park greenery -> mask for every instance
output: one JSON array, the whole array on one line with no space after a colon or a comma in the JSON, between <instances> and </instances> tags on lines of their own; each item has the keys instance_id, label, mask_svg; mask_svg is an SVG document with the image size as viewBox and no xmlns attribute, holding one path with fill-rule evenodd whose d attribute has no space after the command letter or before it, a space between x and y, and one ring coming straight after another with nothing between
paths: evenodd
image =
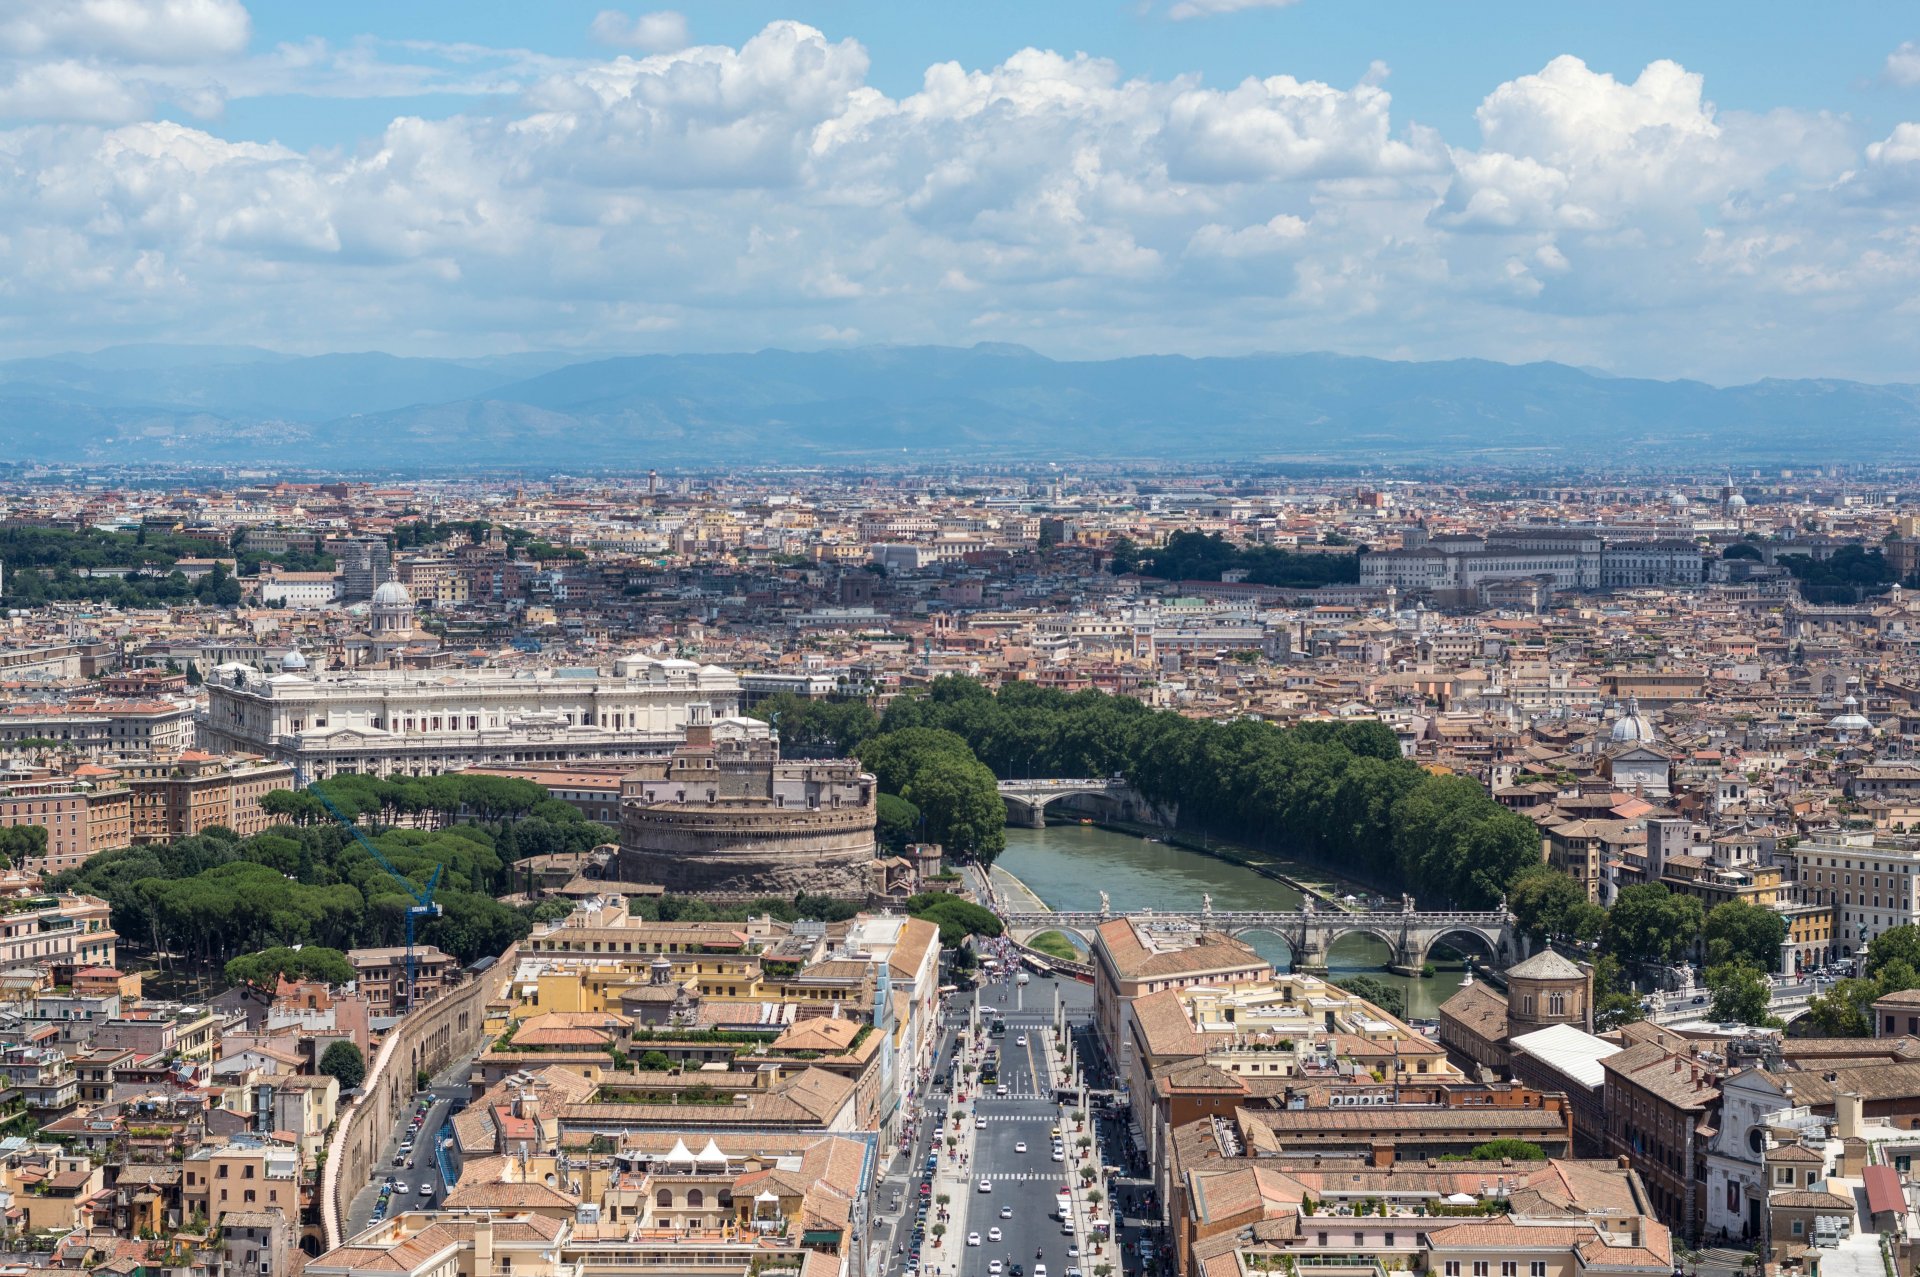
<instances>
[{"instance_id":1,"label":"park greenery","mask_svg":"<svg viewBox=\"0 0 1920 1277\"><path fill-rule=\"evenodd\" d=\"M77 530L25 526L0 529L0 559L7 567L6 592L11 606L33 606L65 601L94 601L132 609L197 604L232 606L241 602L239 579L222 563L192 580L175 566L180 560L234 557L232 547L165 531L114 532L96 528ZM238 555L241 571L256 571L264 561L295 567L284 556ZM301 556L297 566L308 566L309 556Z\"/></svg>"},{"instance_id":2,"label":"park greenery","mask_svg":"<svg viewBox=\"0 0 1920 1277\"><path fill-rule=\"evenodd\" d=\"M1775 561L1792 575L1801 594L1810 603L1850 604L1869 596L1885 593L1899 576L1886 560L1882 550L1854 544L1840 547L1828 557L1817 559L1808 554L1779 555Z\"/></svg>"},{"instance_id":3,"label":"park greenery","mask_svg":"<svg viewBox=\"0 0 1920 1277\"><path fill-rule=\"evenodd\" d=\"M1239 546L1220 535L1188 530L1173 533L1162 547L1139 547L1122 536L1112 548L1111 570L1117 575L1133 572L1161 579L1219 581L1227 571L1241 572L1248 583L1292 589L1310 589L1325 585L1357 582L1359 578L1357 553L1297 552L1266 546Z\"/></svg>"},{"instance_id":4,"label":"park greenery","mask_svg":"<svg viewBox=\"0 0 1920 1277\"><path fill-rule=\"evenodd\" d=\"M277 964L293 962L290 974L332 970L322 954L309 968L274 951L309 945L332 951L403 943L407 908L439 867L435 899L443 913L420 924L417 939L468 963L497 954L530 931L533 909L513 909L496 898L516 888L515 861L534 854L588 848L611 839L612 831L590 822L534 785L488 777L442 777L389 781L342 775L319 785L411 886L403 886L308 792L278 791L262 803L287 822L247 839L219 826L172 842L107 851L49 881L53 889L86 891L108 901L115 929L130 941L224 973L235 958L232 978L265 985Z\"/></svg>"}]
</instances>

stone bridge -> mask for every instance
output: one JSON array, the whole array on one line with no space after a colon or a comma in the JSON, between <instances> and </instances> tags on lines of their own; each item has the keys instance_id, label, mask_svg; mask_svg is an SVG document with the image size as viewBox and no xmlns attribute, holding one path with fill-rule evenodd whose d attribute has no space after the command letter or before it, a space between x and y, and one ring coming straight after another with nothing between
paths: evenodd
<instances>
[{"instance_id":1,"label":"stone bridge","mask_svg":"<svg viewBox=\"0 0 1920 1277\"><path fill-rule=\"evenodd\" d=\"M1158 811L1123 780L1115 778L1077 779L1002 780L997 787L1007 809L1008 823L1043 829L1047 807L1057 801L1071 797L1092 797L1102 800L1102 813L1117 819L1154 824L1167 824Z\"/></svg>"},{"instance_id":2,"label":"stone bridge","mask_svg":"<svg viewBox=\"0 0 1920 1277\"><path fill-rule=\"evenodd\" d=\"M1371 935L1387 944L1392 953L1389 969L1397 974L1418 975L1434 946L1443 940L1467 940L1466 948L1478 948L1501 969L1525 958L1525 947L1505 909L1427 913L1416 911L1412 898L1403 896L1403 909L1348 912L1316 905L1309 897L1298 912L1213 910L1209 896L1200 912L1129 911L1051 911L1005 912L1000 915L1009 932L1021 941L1043 930L1071 931L1091 945L1094 929L1122 916L1163 929L1211 930L1238 936L1261 932L1282 938L1291 952L1293 972L1325 972L1330 948L1342 938L1356 933Z\"/></svg>"}]
</instances>

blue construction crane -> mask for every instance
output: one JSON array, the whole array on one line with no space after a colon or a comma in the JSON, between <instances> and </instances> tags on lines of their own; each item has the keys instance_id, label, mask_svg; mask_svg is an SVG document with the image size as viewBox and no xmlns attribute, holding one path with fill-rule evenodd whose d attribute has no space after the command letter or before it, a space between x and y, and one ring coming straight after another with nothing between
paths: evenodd
<instances>
[{"instance_id":1,"label":"blue construction crane","mask_svg":"<svg viewBox=\"0 0 1920 1277\"><path fill-rule=\"evenodd\" d=\"M413 902L406 909L406 1010L411 1011L415 1004L415 939L416 919L441 916L443 909L432 899L443 866L437 864L424 889L396 869L376 845L334 803L316 784L309 784L307 788L389 875L404 888Z\"/></svg>"}]
</instances>

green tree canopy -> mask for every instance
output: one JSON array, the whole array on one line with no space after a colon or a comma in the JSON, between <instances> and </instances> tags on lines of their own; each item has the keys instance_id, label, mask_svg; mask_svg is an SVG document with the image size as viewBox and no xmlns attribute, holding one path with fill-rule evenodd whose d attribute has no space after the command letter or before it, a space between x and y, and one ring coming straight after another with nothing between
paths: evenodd
<instances>
[{"instance_id":1,"label":"green tree canopy","mask_svg":"<svg viewBox=\"0 0 1920 1277\"><path fill-rule=\"evenodd\" d=\"M1406 1013L1405 998L1401 989L1375 977L1363 975L1340 976L1332 981L1336 986L1372 1004L1388 1014L1397 1017L1404 1017Z\"/></svg>"},{"instance_id":2,"label":"green tree canopy","mask_svg":"<svg viewBox=\"0 0 1920 1277\"><path fill-rule=\"evenodd\" d=\"M896 853L908 845L920 840L921 812L913 804L893 794L880 793L877 798L877 816L876 839L883 848Z\"/></svg>"},{"instance_id":3,"label":"green tree canopy","mask_svg":"<svg viewBox=\"0 0 1920 1277\"><path fill-rule=\"evenodd\" d=\"M1690 952L1705 925L1701 903L1693 897L1674 894L1661 883L1636 884L1622 889L1608 915L1604 941L1609 951L1626 961L1675 962Z\"/></svg>"},{"instance_id":4,"label":"green tree canopy","mask_svg":"<svg viewBox=\"0 0 1920 1277\"><path fill-rule=\"evenodd\" d=\"M1477 1161L1497 1161L1509 1159L1516 1161L1546 1161L1545 1150L1539 1145L1519 1138L1500 1138L1477 1145L1471 1150L1470 1159Z\"/></svg>"},{"instance_id":5,"label":"green tree canopy","mask_svg":"<svg viewBox=\"0 0 1920 1277\"><path fill-rule=\"evenodd\" d=\"M352 1041L341 1039L330 1044L322 1055L318 1068L319 1073L335 1077L343 1091L358 1088L365 1079L366 1069L364 1058L358 1046Z\"/></svg>"},{"instance_id":6,"label":"green tree canopy","mask_svg":"<svg viewBox=\"0 0 1920 1277\"><path fill-rule=\"evenodd\" d=\"M1877 976L1883 967L1893 962L1899 962L1920 971L1920 928L1911 924L1888 928L1870 942L1864 965L1864 975Z\"/></svg>"},{"instance_id":7,"label":"green tree canopy","mask_svg":"<svg viewBox=\"0 0 1920 1277\"><path fill-rule=\"evenodd\" d=\"M306 946L299 949L278 946L256 953L233 958L226 963L223 974L234 984L246 983L263 990L275 989L281 976L296 980L314 980L333 986L343 985L353 980L353 971L344 953L339 950L322 946Z\"/></svg>"},{"instance_id":8,"label":"green tree canopy","mask_svg":"<svg viewBox=\"0 0 1920 1277\"><path fill-rule=\"evenodd\" d=\"M1713 964L1743 961L1764 971L1778 970L1782 943L1786 936L1787 922L1781 914L1759 905L1736 900L1719 905L1705 915L1704 926L1708 963Z\"/></svg>"},{"instance_id":9,"label":"green tree canopy","mask_svg":"<svg viewBox=\"0 0 1920 1277\"><path fill-rule=\"evenodd\" d=\"M1780 1022L1770 1013L1771 988L1763 968L1743 960L1730 960L1709 968L1706 973L1706 984L1712 995L1711 1013L1719 1020L1757 1026L1777 1026Z\"/></svg>"}]
</instances>

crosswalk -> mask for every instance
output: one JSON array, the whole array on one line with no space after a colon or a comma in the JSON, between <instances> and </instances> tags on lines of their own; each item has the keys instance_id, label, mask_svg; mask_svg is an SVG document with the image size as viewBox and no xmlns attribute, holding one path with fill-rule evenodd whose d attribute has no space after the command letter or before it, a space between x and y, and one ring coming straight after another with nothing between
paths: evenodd
<instances>
[{"instance_id":1,"label":"crosswalk","mask_svg":"<svg viewBox=\"0 0 1920 1277\"><path fill-rule=\"evenodd\" d=\"M988 1102L1022 1100L1052 1100L1054 1094L1052 1090L1043 1091L1036 1089L1016 1089L1010 1087L1008 1093L1003 1095L999 1094L983 1095L982 1099Z\"/></svg>"},{"instance_id":2,"label":"crosswalk","mask_svg":"<svg viewBox=\"0 0 1920 1277\"><path fill-rule=\"evenodd\" d=\"M1035 1171L1025 1172L989 1172L974 1177L996 1183L1022 1181L1049 1181L1059 1184L1065 1182L1065 1177L1058 1172Z\"/></svg>"},{"instance_id":3,"label":"crosswalk","mask_svg":"<svg viewBox=\"0 0 1920 1277\"><path fill-rule=\"evenodd\" d=\"M1000 1114L988 1113L978 1115L988 1122L1012 1122L1053 1125L1058 1123L1059 1119L1057 1115L1041 1114Z\"/></svg>"}]
</instances>

